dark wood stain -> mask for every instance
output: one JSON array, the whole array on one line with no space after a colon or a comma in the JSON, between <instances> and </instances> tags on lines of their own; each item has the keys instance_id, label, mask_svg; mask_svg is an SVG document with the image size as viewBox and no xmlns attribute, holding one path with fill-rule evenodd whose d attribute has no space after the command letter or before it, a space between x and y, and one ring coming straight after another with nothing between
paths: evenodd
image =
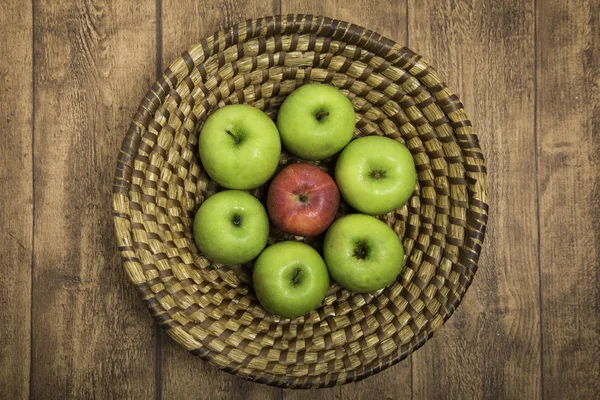
<instances>
[{"instance_id":1,"label":"dark wood stain","mask_svg":"<svg viewBox=\"0 0 600 400\"><path fill-rule=\"evenodd\" d=\"M600 111L600 2L592 0L571 2L553 1L538 2L537 14L538 39L537 46L537 141L540 230L539 246L541 267L542 353L543 394L545 398L599 398L600 393L600 239L598 225L600 218L600 165L598 161L600 133L598 122Z\"/></svg>"},{"instance_id":2,"label":"dark wood stain","mask_svg":"<svg viewBox=\"0 0 600 400\"><path fill-rule=\"evenodd\" d=\"M599 1L469 0L374 0L248 0L107 2L102 0L35 2L4 3L0 17L0 119L2 130L0 145L0 391L2 398L37 398L356 399L600 398L600 212L600 5ZM246 381L214 368L175 344L153 321L120 266L110 209L111 187L119 146L138 103L157 77L181 52L218 29L248 18L295 12L323 15L361 24L414 49L433 65L460 97L480 136L490 180L490 221L477 275L462 304L438 335L406 360L364 381L334 388L303 391L278 389Z\"/></svg>"},{"instance_id":3,"label":"dark wood stain","mask_svg":"<svg viewBox=\"0 0 600 400\"><path fill-rule=\"evenodd\" d=\"M0 129L0 305L0 397L15 398L28 396L29 389L31 345L30 341L31 273L33 241L33 227L32 112L32 12L30 4L25 5L10 3L3 4L0 16L1 37L0 44Z\"/></svg>"},{"instance_id":4,"label":"dark wood stain","mask_svg":"<svg viewBox=\"0 0 600 400\"><path fill-rule=\"evenodd\" d=\"M154 2L129 3L91 2L49 2L35 1L34 6L34 77L35 119L34 161L35 237L32 304L32 361L31 394L32 398L125 398L154 396L152 321L120 266L110 214L113 172L119 146L131 115L154 76Z\"/></svg>"},{"instance_id":5,"label":"dark wood stain","mask_svg":"<svg viewBox=\"0 0 600 400\"><path fill-rule=\"evenodd\" d=\"M413 355L414 399L461 398L533 399L541 396L539 301L538 291L539 281L537 239L534 106L534 6L532 1L511 0L502 2L480 0L476 1L431 1L415 3L409 8L410 46L430 61L448 80L449 86L457 92L469 112L485 153L490 183L490 221L476 279L456 313L443 328L438 339L433 340Z\"/></svg>"}]
</instances>

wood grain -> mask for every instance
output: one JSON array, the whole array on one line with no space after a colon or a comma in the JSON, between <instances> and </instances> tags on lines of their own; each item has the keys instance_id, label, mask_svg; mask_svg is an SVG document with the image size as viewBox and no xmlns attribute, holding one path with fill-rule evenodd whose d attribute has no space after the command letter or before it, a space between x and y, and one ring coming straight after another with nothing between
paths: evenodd
<instances>
[{"instance_id":1,"label":"wood grain","mask_svg":"<svg viewBox=\"0 0 600 400\"><path fill-rule=\"evenodd\" d=\"M322 0L290 0L282 2L281 14L296 13L318 15L325 16L357 24L375 31L401 44L405 44L407 39L407 21L406 16L407 4L407 0L394 1L390 0L354 0L350 1L338 0L320 1Z\"/></svg>"},{"instance_id":2,"label":"wood grain","mask_svg":"<svg viewBox=\"0 0 600 400\"><path fill-rule=\"evenodd\" d=\"M340 0L331 1L313 0L294 0L282 2L282 14L295 13L302 13L325 16L359 24L373 30L399 43L405 44L407 39L407 30L406 1L377 0L373 1L363 0L349 2ZM362 399L367 400L396 399L411 398L411 359L409 358L402 362L366 380L334 388L304 391L284 390L284 399L339 399Z\"/></svg>"},{"instance_id":3,"label":"wood grain","mask_svg":"<svg viewBox=\"0 0 600 400\"><path fill-rule=\"evenodd\" d=\"M0 398L188 398L279 399L524 398L600 398L600 210L600 3L596 0L505 0L398 0L305 0L196 1L148 0L133 3L93 0L34 2L4 1L0 17L0 255ZM404 362L359 383L316 391L280 390L248 382L220 371L186 352L158 330L120 266L111 216L111 185L120 142L136 107L163 67L194 43L218 28L251 17L292 12L319 14L364 25L410 47L431 62L463 101L481 138L490 180L490 222L478 274L460 307L436 337Z\"/></svg>"},{"instance_id":4,"label":"wood grain","mask_svg":"<svg viewBox=\"0 0 600 400\"><path fill-rule=\"evenodd\" d=\"M162 0L162 63L165 68L183 52L216 30L245 20L279 13L279 0L270 1L252 0L241 2L229 0L208 1L204 2L193 0ZM162 386L162 394L165 399L175 398L190 399L214 399L218 398L239 399L254 399L261 400L281 398L281 389L246 381L240 378L221 371L189 353L175 343L165 334L161 332Z\"/></svg>"},{"instance_id":5,"label":"wood grain","mask_svg":"<svg viewBox=\"0 0 600 400\"><path fill-rule=\"evenodd\" d=\"M155 51L155 1L114 3L101 1L56 2L34 1L35 105L34 173L35 177L35 240L33 290L33 314L31 397L36 398L147 398L154 395L152 321L120 266L111 214L111 185L119 147L134 110L153 80Z\"/></svg>"},{"instance_id":6,"label":"wood grain","mask_svg":"<svg viewBox=\"0 0 600 400\"><path fill-rule=\"evenodd\" d=\"M32 140L32 20L31 5L10 3L3 6L0 16L1 37L0 46L0 135L0 301L0 380L0 391L3 397L14 399L27 398L29 393L31 281L33 204Z\"/></svg>"},{"instance_id":7,"label":"wood grain","mask_svg":"<svg viewBox=\"0 0 600 400\"><path fill-rule=\"evenodd\" d=\"M480 138L488 168L490 187L490 220L477 276L457 311L443 327L439 336L413 355L414 399L444 398L459 399L491 398L498 399L532 399L540 397L540 346L536 201L536 173L532 156L535 150L534 123L534 12L532 1L512 0L500 2L489 0L457 0L435 1L409 1L409 46L429 60L462 100Z\"/></svg>"},{"instance_id":8,"label":"wood grain","mask_svg":"<svg viewBox=\"0 0 600 400\"><path fill-rule=\"evenodd\" d=\"M567 2L552 0L538 3L537 16L538 43L537 50L537 108L539 204L540 212L540 255L542 282L543 393L546 399L577 398L600 398L600 231L597 224L600 219L600 2L592 0Z\"/></svg>"}]
</instances>

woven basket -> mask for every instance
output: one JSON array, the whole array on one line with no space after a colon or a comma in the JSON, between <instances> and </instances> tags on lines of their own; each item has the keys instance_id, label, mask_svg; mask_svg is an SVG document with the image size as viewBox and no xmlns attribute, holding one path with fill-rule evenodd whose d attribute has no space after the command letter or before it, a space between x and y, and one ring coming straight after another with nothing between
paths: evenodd
<instances>
[{"instance_id":1,"label":"woven basket","mask_svg":"<svg viewBox=\"0 0 600 400\"><path fill-rule=\"evenodd\" d=\"M417 54L369 30L341 21L307 15L287 15L250 20L214 34L182 54L164 73L142 101L124 140L118 160L113 192L114 217L119 248L126 271L154 317L175 341L216 367L251 380L282 387L304 388L333 386L363 379L404 359L436 333L460 303L475 274L487 218L487 175L478 140L457 96L450 92L434 70ZM405 246L405 266L397 281L375 294L353 294L334 284L322 305L307 316L291 320L267 314L259 305L251 288L251 265L225 266L213 264L199 253L193 241L192 222L199 204L220 189L202 170L197 153L198 132L207 116L228 103L246 103L265 111L272 119L288 93L308 82L324 82L337 87L351 99L357 114L355 136L386 135L408 145L418 170L418 184L409 202L402 208L379 217L397 232ZM273 229L268 242L305 239L287 236ZM331 173L335 158L317 163ZM284 151L280 165L296 161ZM322 237L304 240L319 249ZM264 201L265 187L251 192ZM348 206L341 205L339 215L349 212Z\"/></svg>"}]
</instances>

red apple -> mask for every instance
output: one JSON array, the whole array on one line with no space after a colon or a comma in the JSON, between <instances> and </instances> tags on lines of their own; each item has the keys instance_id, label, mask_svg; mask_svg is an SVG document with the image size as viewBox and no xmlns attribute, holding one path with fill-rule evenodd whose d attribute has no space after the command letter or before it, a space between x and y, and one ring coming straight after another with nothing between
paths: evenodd
<instances>
[{"instance_id":1,"label":"red apple","mask_svg":"<svg viewBox=\"0 0 600 400\"><path fill-rule=\"evenodd\" d=\"M316 166L306 163L296 163L286 167L274 178L269 188L267 198L267 209L269 217L276 227L285 232L296 235L305 236L315 236L324 232L333 221L339 205L340 195L334 180L326 173Z\"/></svg>"}]
</instances>

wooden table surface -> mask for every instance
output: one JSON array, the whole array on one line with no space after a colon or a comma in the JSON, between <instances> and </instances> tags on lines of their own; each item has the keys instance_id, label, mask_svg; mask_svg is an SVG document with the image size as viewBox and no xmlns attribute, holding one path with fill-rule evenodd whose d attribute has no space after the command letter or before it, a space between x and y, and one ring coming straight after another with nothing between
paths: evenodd
<instances>
[{"instance_id":1,"label":"wooden table surface","mask_svg":"<svg viewBox=\"0 0 600 400\"><path fill-rule=\"evenodd\" d=\"M39 1L1 0L0 23L0 398L108 398L359 399L527 399L600 398L600 90L600 1L596 0L244 0ZM162 70L183 51L218 28L252 17L295 12L325 15L364 25L414 49L432 63L462 100L480 136L490 175L490 221L478 275L458 310L437 336L406 360L369 379L341 387L312 391L283 390L252 383L219 371L178 347L155 325L120 266L111 214L111 185L119 147L135 108Z\"/></svg>"}]
</instances>

